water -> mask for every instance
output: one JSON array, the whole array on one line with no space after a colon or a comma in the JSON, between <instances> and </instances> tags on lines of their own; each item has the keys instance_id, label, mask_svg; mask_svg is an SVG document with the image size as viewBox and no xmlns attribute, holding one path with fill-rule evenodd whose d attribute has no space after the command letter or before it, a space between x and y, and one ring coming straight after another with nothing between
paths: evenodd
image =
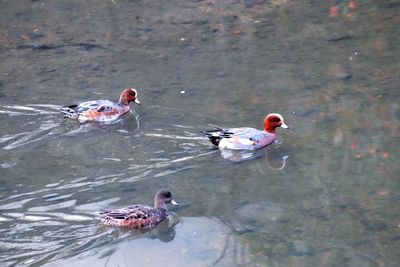
<instances>
[{"instance_id":1,"label":"water","mask_svg":"<svg viewBox=\"0 0 400 267\"><path fill-rule=\"evenodd\" d=\"M0 265L7 266L158 266L162 263L172 266L245 266L398 266L400 242L399 177L399 38L399 4L395 1L298 1L284 0L261 1L2 1L0 11L0 122ZM215 150L199 132L209 125L260 127L264 114L279 111L291 129L278 129L279 143L253 154ZM154 194L161 188L170 189L181 206L172 209L173 218L148 233L103 227L96 218L100 209L120 207L136 203L151 204ZM101 98L117 100L122 88L135 87L143 104L114 124L82 124L64 119L57 109L60 105Z\"/></svg>"}]
</instances>

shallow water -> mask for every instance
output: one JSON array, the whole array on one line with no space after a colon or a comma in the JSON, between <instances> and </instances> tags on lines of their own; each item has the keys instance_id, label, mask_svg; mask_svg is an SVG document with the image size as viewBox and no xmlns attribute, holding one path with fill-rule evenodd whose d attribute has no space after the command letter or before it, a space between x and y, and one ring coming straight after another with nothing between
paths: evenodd
<instances>
[{"instance_id":1,"label":"shallow water","mask_svg":"<svg viewBox=\"0 0 400 267\"><path fill-rule=\"evenodd\" d=\"M245 266L398 266L400 245L399 172L399 69L399 4L395 1L295 1L287 0L257 1L92 1L1 1L0 8L0 167L0 265L15 266L159 266L161 262L173 266ZM254 154L213 149L200 133L211 125L260 127L264 115L270 112L280 112L291 129L278 129L279 142ZM146 232L108 228L97 223L98 210L140 203L151 204L155 191L167 187L181 205L171 209L173 216L154 230ZM65 119L57 110L60 105L101 98L117 100L121 89L135 86L142 105L113 124L83 124Z\"/></svg>"}]
</instances>

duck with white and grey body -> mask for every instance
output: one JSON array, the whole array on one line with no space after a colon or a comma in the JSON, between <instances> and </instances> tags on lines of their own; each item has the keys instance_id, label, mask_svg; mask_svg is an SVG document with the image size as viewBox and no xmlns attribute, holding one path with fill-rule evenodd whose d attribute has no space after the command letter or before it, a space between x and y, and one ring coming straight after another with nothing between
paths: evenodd
<instances>
[{"instance_id":1,"label":"duck with white and grey body","mask_svg":"<svg viewBox=\"0 0 400 267\"><path fill-rule=\"evenodd\" d=\"M223 128L213 125L212 125L215 129L208 130L203 133L212 143L222 149L225 148L229 149L244 150L256 150L271 144L276 140L276 134L275 129L278 127L289 128L284 122L283 116L277 113L271 113L266 116L264 120L264 129L260 130L253 128L248 127L232 128Z\"/></svg>"}]
</instances>

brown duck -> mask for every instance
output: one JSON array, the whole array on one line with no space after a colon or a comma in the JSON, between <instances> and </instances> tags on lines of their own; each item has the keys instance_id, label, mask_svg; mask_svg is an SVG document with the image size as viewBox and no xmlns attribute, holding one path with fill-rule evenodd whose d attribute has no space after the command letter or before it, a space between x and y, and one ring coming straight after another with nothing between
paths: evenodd
<instances>
[{"instance_id":1,"label":"brown duck","mask_svg":"<svg viewBox=\"0 0 400 267\"><path fill-rule=\"evenodd\" d=\"M144 228L150 228L156 225L162 221L168 216L167 203L170 203L174 205L179 205L172 199L172 195L170 191L160 190L162 191L157 192L154 199L154 207L146 206L148 205L138 204L127 207L114 210L107 211L103 211L100 213L101 217L100 219L103 224L110 226L120 226L139 229Z\"/></svg>"}]
</instances>

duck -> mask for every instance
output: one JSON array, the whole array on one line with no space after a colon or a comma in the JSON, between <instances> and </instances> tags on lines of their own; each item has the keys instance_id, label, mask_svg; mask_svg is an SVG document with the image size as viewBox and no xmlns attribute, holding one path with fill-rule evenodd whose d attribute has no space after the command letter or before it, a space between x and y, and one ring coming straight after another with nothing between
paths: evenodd
<instances>
[{"instance_id":1,"label":"duck","mask_svg":"<svg viewBox=\"0 0 400 267\"><path fill-rule=\"evenodd\" d=\"M280 127L286 129L290 128L284 123L284 119L282 115L278 113L271 113L265 116L263 123L264 125L264 130L260 130L253 128L248 127L230 128L223 128L215 125L211 125L215 129L207 130L202 132L211 142L213 144L221 149L246 150L256 150L262 148L271 144L275 141L276 137L276 128Z\"/></svg>"},{"instance_id":2,"label":"duck","mask_svg":"<svg viewBox=\"0 0 400 267\"><path fill-rule=\"evenodd\" d=\"M137 229L141 229L152 228L165 219L166 219L169 213L166 204L170 203L175 206L179 204L174 200L173 200L171 192L166 190L160 190L155 194L154 201L154 208L143 204L138 204L114 210L100 212L100 219L103 224L109 226L118 226L132 228Z\"/></svg>"},{"instance_id":3,"label":"duck","mask_svg":"<svg viewBox=\"0 0 400 267\"><path fill-rule=\"evenodd\" d=\"M95 121L104 122L108 122L113 121L117 119L121 116L128 112L131 108L129 104L130 102L134 102L139 105L141 104L137 97L137 90L133 88L125 88L120 95L119 101L118 103L108 100L94 100L72 105L62 106L59 110L68 118L77 120L81 122Z\"/></svg>"}]
</instances>

